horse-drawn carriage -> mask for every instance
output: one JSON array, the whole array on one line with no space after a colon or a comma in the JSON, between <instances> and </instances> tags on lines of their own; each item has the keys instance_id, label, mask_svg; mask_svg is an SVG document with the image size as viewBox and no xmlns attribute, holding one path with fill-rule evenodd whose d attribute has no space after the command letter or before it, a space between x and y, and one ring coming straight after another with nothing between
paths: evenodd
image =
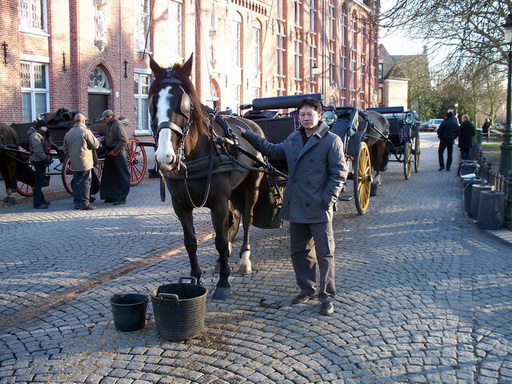
<instances>
[{"instance_id":1,"label":"horse-drawn carriage","mask_svg":"<svg viewBox=\"0 0 512 384\"><path fill-rule=\"evenodd\" d=\"M78 112L72 112L60 108L57 112L43 114L39 117L47 122L53 144L50 155L53 161L46 174L48 180L50 176L59 175L67 192L72 194L72 185L73 171L69 159L65 155L62 148L65 134L74 124L74 115ZM0 147L0 151L9 156L16 159L16 167L17 181L16 189L22 196L31 196L33 193L34 173L29 163L29 130L36 125L32 123L13 124L9 126L17 133L19 147L15 148L6 146ZM147 168L147 159L145 149L137 139L130 138L127 144L127 161L131 177L130 186L138 185L142 180ZM96 175L100 180L106 151L103 146L98 151L98 161L94 170ZM93 123L88 126L97 137L106 135L106 123ZM128 121L121 118L120 122L126 125Z\"/></svg>"},{"instance_id":2,"label":"horse-drawn carriage","mask_svg":"<svg viewBox=\"0 0 512 384\"><path fill-rule=\"evenodd\" d=\"M353 184L353 194L346 192L346 187L339 200L354 200L358 214L365 214L368 208L371 193L372 173L372 160L378 163L384 152L384 146L387 129L384 124L366 113L352 106L338 107L325 107L322 119L343 141L349 170L348 178ZM260 126L264 132L267 139L274 144L282 141L299 126L298 115L296 108L299 102L306 97L312 97L322 102L322 95L318 93L254 99L251 104L245 104L239 107L243 110L252 108L244 113L243 117L252 120ZM286 162L271 162L271 164L282 172L286 172ZM278 112L286 109L292 109L290 113Z\"/></svg>"},{"instance_id":3,"label":"horse-drawn carriage","mask_svg":"<svg viewBox=\"0 0 512 384\"><path fill-rule=\"evenodd\" d=\"M407 111L402 107L381 107L377 108L371 108L367 111L375 111L383 115L389 121L390 127L389 136L387 142L387 151L391 158L390 160L386 155L386 160L403 163L403 167L405 179L409 179L411 175L412 164L414 164L414 171L418 172L420 164L420 153L421 155L420 145L419 128L416 123L416 114L412 111ZM384 161L382 165L384 169L388 161Z\"/></svg>"}]
</instances>

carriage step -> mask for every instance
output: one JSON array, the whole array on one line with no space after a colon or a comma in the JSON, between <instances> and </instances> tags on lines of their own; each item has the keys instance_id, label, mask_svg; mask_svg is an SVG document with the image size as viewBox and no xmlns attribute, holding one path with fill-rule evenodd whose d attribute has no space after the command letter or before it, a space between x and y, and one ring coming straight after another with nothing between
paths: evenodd
<instances>
[{"instance_id":1,"label":"carriage step","mask_svg":"<svg viewBox=\"0 0 512 384\"><path fill-rule=\"evenodd\" d=\"M351 194L346 194L342 193L338 198L338 200L343 201L349 201L353 200L354 196Z\"/></svg>"}]
</instances>

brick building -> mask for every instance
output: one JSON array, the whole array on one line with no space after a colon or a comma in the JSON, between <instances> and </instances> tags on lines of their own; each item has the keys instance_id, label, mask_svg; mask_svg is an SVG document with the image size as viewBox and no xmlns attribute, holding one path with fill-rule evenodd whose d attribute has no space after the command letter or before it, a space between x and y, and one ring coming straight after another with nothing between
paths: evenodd
<instances>
[{"instance_id":1,"label":"brick building","mask_svg":"<svg viewBox=\"0 0 512 384\"><path fill-rule=\"evenodd\" d=\"M3 37L0 41L0 121L7 123L32 122L38 114L63 108L84 112L94 121L107 106L131 121L130 128L137 135L148 135L147 92L151 80L148 53L163 67L186 60L193 52L195 65L193 80L202 102L211 106L229 107L236 111L239 105L260 97L320 92L324 95L324 104L351 105L364 109L377 104L378 86L377 30L371 21L378 16L380 4L379 0L274 0L192 0L5 0L0 3L0 31Z\"/></svg>"}]
</instances>

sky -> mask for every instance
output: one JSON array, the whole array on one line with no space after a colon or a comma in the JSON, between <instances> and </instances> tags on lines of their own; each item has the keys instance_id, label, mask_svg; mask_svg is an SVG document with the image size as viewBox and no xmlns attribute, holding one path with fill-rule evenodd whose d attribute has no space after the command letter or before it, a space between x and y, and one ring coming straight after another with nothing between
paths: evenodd
<instances>
[{"instance_id":1,"label":"sky","mask_svg":"<svg viewBox=\"0 0 512 384\"><path fill-rule=\"evenodd\" d=\"M404 32L399 30L392 33L386 30L381 28L380 33L380 41L391 55L413 55L422 53L423 47L421 40L419 41L406 36ZM381 12L384 12L395 4L395 0L381 0Z\"/></svg>"}]
</instances>

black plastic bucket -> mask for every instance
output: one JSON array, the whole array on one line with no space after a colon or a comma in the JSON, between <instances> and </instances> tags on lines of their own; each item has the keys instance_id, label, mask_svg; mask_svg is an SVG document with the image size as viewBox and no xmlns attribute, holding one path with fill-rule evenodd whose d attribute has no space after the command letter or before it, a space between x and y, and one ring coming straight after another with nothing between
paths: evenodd
<instances>
[{"instance_id":1,"label":"black plastic bucket","mask_svg":"<svg viewBox=\"0 0 512 384\"><path fill-rule=\"evenodd\" d=\"M146 313L149 300L148 295L133 293L126 293L122 294L115 294L111 299L111 307L115 326L117 330L125 332L136 331L144 328L146 320Z\"/></svg>"},{"instance_id":2,"label":"black plastic bucket","mask_svg":"<svg viewBox=\"0 0 512 384\"><path fill-rule=\"evenodd\" d=\"M183 340L187 340L197 336L203 331L206 308L207 289L196 284L197 280L194 278L180 278L179 283L163 285L151 291L151 298L157 330L160 336L165 339L174 341ZM188 279L192 283L182 283Z\"/></svg>"}]
</instances>

